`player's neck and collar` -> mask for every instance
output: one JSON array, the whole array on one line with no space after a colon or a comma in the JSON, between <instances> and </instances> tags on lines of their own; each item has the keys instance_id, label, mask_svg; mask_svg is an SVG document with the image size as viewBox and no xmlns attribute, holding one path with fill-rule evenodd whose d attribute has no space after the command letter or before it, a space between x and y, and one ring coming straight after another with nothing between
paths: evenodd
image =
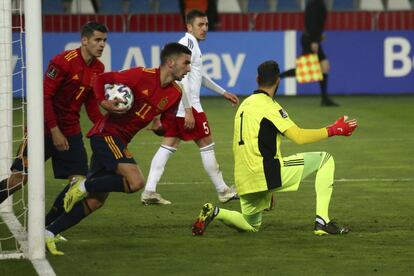
<instances>
[{"instance_id":1,"label":"player's neck and collar","mask_svg":"<svg viewBox=\"0 0 414 276\"><path fill-rule=\"evenodd\" d=\"M159 84L162 88L166 87L171 84L174 80L173 76L166 71L169 69L164 68L161 66L158 71L157 76L159 79Z\"/></svg>"},{"instance_id":2,"label":"player's neck and collar","mask_svg":"<svg viewBox=\"0 0 414 276\"><path fill-rule=\"evenodd\" d=\"M253 94L263 94L269 96L271 98L273 98L275 94L275 88L271 87L260 87L259 85L258 89L253 92Z\"/></svg>"},{"instance_id":3,"label":"player's neck and collar","mask_svg":"<svg viewBox=\"0 0 414 276\"><path fill-rule=\"evenodd\" d=\"M78 50L83 61L86 65L86 66L90 66L95 60L96 58L88 53L84 47L83 49L82 45Z\"/></svg>"},{"instance_id":4,"label":"player's neck and collar","mask_svg":"<svg viewBox=\"0 0 414 276\"><path fill-rule=\"evenodd\" d=\"M261 93L266 95L273 99L278 89L280 81L280 78L278 78L273 85L259 85L257 90L254 91L253 94L261 94ZM259 84L259 76L257 80Z\"/></svg>"},{"instance_id":5,"label":"player's neck and collar","mask_svg":"<svg viewBox=\"0 0 414 276\"><path fill-rule=\"evenodd\" d=\"M197 42L197 44L198 44L200 40L199 40L191 33L187 31L185 35L189 37L193 40Z\"/></svg>"}]
</instances>

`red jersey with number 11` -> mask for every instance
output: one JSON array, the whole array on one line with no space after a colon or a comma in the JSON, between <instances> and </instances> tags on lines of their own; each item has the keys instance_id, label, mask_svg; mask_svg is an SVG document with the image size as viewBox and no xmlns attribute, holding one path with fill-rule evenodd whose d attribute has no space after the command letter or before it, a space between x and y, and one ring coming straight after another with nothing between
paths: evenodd
<instances>
[{"instance_id":1,"label":"red jersey with number 11","mask_svg":"<svg viewBox=\"0 0 414 276\"><path fill-rule=\"evenodd\" d=\"M108 113L88 132L87 136L90 137L95 135L100 136L114 136L119 138L127 145L136 133L149 124L157 115L162 114L162 117L169 115L175 115L181 98L181 89L175 81L165 87L161 87L160 72L160 68L147 68L138 67L118 72L111 72L102 74L97 77L94 87L95 94L99 103L105 99L104 92L104 84L124 84L130 88L134 96L134 103L130 110L124 114L120 114Z\"/></svg>"}]
</instances>

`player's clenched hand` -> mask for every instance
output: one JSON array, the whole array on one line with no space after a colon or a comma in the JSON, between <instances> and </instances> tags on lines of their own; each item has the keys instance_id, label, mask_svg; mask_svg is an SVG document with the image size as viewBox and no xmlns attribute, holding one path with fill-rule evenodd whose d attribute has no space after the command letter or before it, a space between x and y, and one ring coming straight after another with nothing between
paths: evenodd
<instances>
[{"instance_id":1,"label":"player's clenched hand","mask_svg":"<svg viewBox=\"0 0 414 276\"><path fill-rule=\"evenodd\" d=\"M126 107L122 107L117 103L121 103L124 102L120 99L116 99L112 100L103 100L100 104L104 109L111 113L122 114L126 113L128 111Z\"/></svg>"},{"instance_id":2,"label":"player's clenched hand","mask_svg":"<svg viewBox=\"0 0 414 276\"><path fill-rule=\"evenodd\" d=\"M335 123L327 127L328 134L328 138L329 137L337 135L347 136L351 136L353 132L357 127L358 126L357 121L356 119L349 119L348 121L348 116L342 116L342 117L338 119Z\"/></svg>"},{"instance_id":3,"label":"player's clenched hand","mask_svg":"<svg viewBox=\"0 0 414 276\"><path fill-rule=\"evenodd\" d=\"M223 94L224 98L225 98L231 102L233 106L239 104L239 99L235 94L228 92L226 92Z\"/></svg>"}]
</instances>

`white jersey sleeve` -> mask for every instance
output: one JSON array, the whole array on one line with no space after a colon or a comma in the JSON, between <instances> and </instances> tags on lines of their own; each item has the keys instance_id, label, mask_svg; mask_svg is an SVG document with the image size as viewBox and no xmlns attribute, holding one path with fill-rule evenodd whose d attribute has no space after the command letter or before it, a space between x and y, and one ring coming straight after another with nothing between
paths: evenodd
<instances>
[{"instance_id":1,"label":"white jersey sleeve","mask_svg":"<svg viewBox=\"0 0 414 276\"><path fill-rule=\"evenodd\" d=\"M227 91L224 89L205 74L203 72L202 79L202 86L203 86L221 95L222 95Z\"/></svg>"}]
</instances>

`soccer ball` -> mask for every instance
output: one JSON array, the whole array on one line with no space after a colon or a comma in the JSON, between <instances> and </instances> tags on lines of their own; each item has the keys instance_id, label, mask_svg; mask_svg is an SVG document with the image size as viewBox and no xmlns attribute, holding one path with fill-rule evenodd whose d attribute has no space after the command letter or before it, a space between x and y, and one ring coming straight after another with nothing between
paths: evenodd
<instances>
[{"instance_id":1,"label":"soccer ball","mask_svg":"<svg viewBox=\"0 0 414 276\"><path fill-rule=\"evenodd\" d=\"M121 84L106 84L105 87L105 96L107 100L111 100L118 99L124 101L117 104L118 107L128 110L132 107L134 100L133 94L131 90L128 86Z\"/></svg>"}]
</instances>

